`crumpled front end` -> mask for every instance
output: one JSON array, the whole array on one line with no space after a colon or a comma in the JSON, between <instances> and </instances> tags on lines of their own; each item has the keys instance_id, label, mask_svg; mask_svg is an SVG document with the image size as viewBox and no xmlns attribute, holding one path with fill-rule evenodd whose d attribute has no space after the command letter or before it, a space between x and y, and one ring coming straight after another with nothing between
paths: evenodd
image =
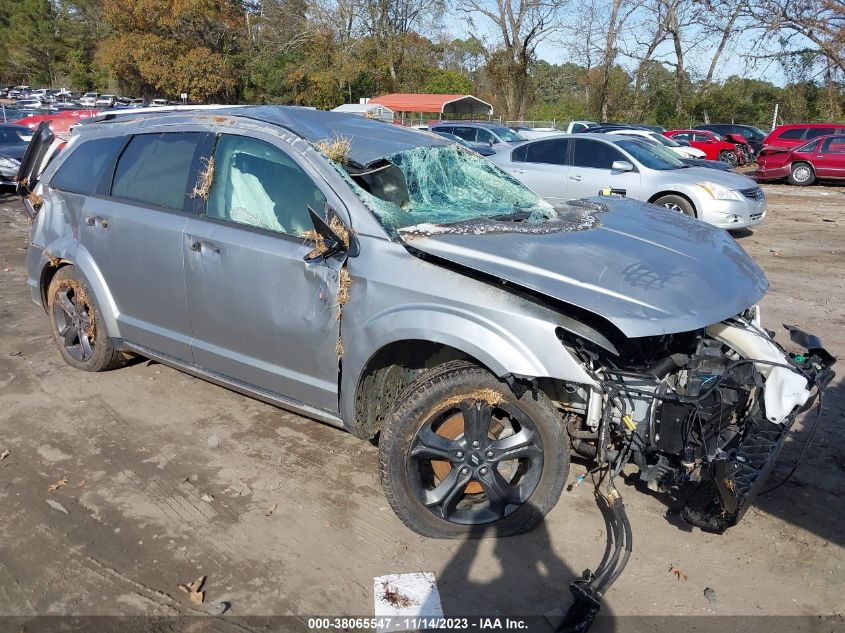
<instances>
[{"instance_id":1,"label":"crumpled front end","mask_svg":"<svg viewBox=\"0 0 845 633\"><path fill-rule=\"evenodd\" d=\"M564 404L569 409L568 428L576 451L591 457L599 452L603 428L608 437L604 445L620 469L629 461L639 469L638 479L653 491L669 493L682 502L682 518L705 531L720 533L739 522L755 496L761 492L797 415L810 409L834 375L831 367L835 361L815 337L789 326L792 343L806 348L800 353L790 353L774 341L774 334L760 327L756 307L739 316L694 332L634 340L616 358L570 341L571 349L593 368L600 388Z\"/></svg>"}]
</instances>

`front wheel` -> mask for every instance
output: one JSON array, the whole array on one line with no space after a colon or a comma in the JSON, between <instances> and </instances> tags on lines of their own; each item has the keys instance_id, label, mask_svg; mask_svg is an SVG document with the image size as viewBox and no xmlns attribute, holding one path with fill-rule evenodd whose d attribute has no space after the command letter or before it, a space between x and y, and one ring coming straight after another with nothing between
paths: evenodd
<instances>
[{"instance_id":1,"label":"front wheel","mask_svg":"<svg viewBox=\"0 0 845 633\"><path fill-rule=\"evenodd\" d=\"M484 535L508 536L528 531L537 525L558 501L569 471L569 444L557 411L543 392L526 391L519 398L503 383L483 369L465 361L455 361L426 372L404 390L393 413L382 431L379 447L381 479L385 494L394 511L409 528L425 536L437 538L461 538Z\"/></svg>"},{"instance_id":2,"label":"front wheel","mask_svg":"<svg viewBox=\"0 0 845 633\"><path fill-rule=\"evenodd\" d=\"M737 165L739 161L736 153L732 151L721 151L718 157L718 160L730 164L732 167Z\"/></svg>"},{"instance_id":3,"label":"front wheel","mask_svg":"<svg viewBox=\"0 0 845 633\"><path fill-rule=\"evenodd\" d=\"M653 204L692 217L696 217L696 213L694 208L690 201L678 195L664 195L654 201Z\"/></svg>"}]
</instances>

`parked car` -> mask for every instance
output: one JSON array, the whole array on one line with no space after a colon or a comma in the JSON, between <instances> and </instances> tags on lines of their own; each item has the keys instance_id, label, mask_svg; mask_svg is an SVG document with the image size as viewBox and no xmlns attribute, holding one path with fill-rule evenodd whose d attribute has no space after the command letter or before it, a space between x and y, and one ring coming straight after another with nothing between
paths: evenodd
<instances>
[{"instance_id":1,"label":"parked car","mask_svg":"<svg viewBox=\"0 0 845 633\"><path fill-rule=\"evenodd\" d=\"M571 447L581 455L616 455L607 485L631 456L655 490L683 488L686 520L717 533L737 523L761 487L796 416L832 378L832 357L818 346L800 356L787 355L761 326L756 305L768 290L764 274L728 234L696 220L627 198L608 198L555 209L488 160L436 137L352 115L288 107L219 108L220 124L206 110L132 114L76 127L66 149L50 161L51 133L40 127L20 167L20 192L34 220L26 261L32 300L45 308L58 351L67 363L86 372L117 368L127 353L149 357L219 384L347 430L364 440L378 435L380 474L389 504L411 529L430 537L468 537L490 527L500 536L531 530L555 504L567 480ZM565 141L605 154L616 146L597 136ZM651 147L634 139L618 139L618 146Z\"/></svg>"},{"instance_id":2,"label":"parked car","mask_svg":"<svg viewBox=\"0 0 845 633\"><path fill-rule=\"evenodd\" d=\"M476 152L483 156L489 156L495 153L495 150L489 144L481 143L471 143L453 134L440 131L434 131L435 134L441 137L451 141Z\"/></svg>"},{"instance_id":3,"label":"parked car","mask_svg":"<svg viewBox=\"0 0 845 633\"><path fill-rule=\"evenodd\" d=\"M721 137L712 132L704 130L671 130L664 133L667 137L677 141L687 141L691 146L704 151L706 159L711 160L719 160L734 166L739 165L739 157L734 145L721 139Z\"/></svg>"},{"instance_id":4,"label":"parked car","mask_svg":"<svg viewBox=\"0 0 845 633\"><path fill-rule=\"evenodd\" d=\"M704 159L680 158L678 159L684 164L691 167L700 167L719 170L720 171L730 171L731 167L729 164L722 161L713 161Z\"/></svg>"},{"instance_id":5,"label":"parked car","mask_svg":"<svg viewBox=\"0 0 845 633\"><path fill-rule=\"evenodd\" d=\"M100 108L110 108L114 106L117 102L117 95L105 94L97 98L95 102L95 107Z\"/></svg>"},{"instance_id":6,"label":"parked car","mask_svg":"<svg viewBox=\"0 0 845 633\"><path fill-rule=\"evenodd\" d=\"M436 133L443 132L455 135L471 143L484 143L490 146L502 143L508 145L525 141L523 137L504 126L496 123L474 122L465 122L447 122L430 125L429 130Z\"/></svg>"},{"instance_id":7,"label":"parked car","mask_svg":"<svg viewBox=\"0 0 845 633\"><path fill-rule=\"evenodd\" d=\"M97 92L86 92L79 100L80 104L85 107L92 108L96 105L97 101L101 94Z\"/></svg>"},{"instance_id":8,"label":"parked car","mask_svg":"<svg viewBox=\"0 0 845 633\"><path fill-rule=\"evenodd\" d=\"M42 123L46 122L54 136L62 138L67 138L71 128L78 124L81 120L86 119L99 114L99 110L82 109L80 110L66 110L51 114L35 114L16 121L17 125L26 127L31 130L35 130Z\"/></svg>"},{"instance_id":9,"label":"parked car","mask_svg":"<svg viewBox=\"0 0 845 633\"><path fill-rule=\"evenodd\" d=\"M700 159L706 156L705 152L697 148L687 145L683 145L664 135L647 129L625 128L595 128L590 130L591 133L598 131L605 133L636 137L661 145L681 159L688 158Z\"/></svg>"},{"instance_id":10,"label":"parked car","mask_svg":"<svg viewBox=\"0 0 845 633\"><path fill-rule=\"evenodd\" d=\"M21 159L32 137L32 131L25 127L12 124L0 124L0 186L14 185Z\"/></svg>"},{"instance_id":11,"label":"parked car","mask_svg":"<svg viewBox=\"0 0 845 633\"><path fill-rule=\"evenodd\" d=\"M522 138L527 140L547 137L547 136L560 134L563 131L552 127L538 127L516 126L510 126L510 129L516 133Z\"/></svg>"},{"instance_id":12,"label":"parked car","mask_svg":"<svg viewBox=\"0 0 845 633\"><path fill-rule=\"evenodd\" d=\"M28 95L31 89L29 86L16 86L9 90L7 95L9 99L18 99L22 98L26 95Z\"/></svg>"},{"instance_id":13,"label":"parked car","mask_svg":"<svg viewBox=\"0 0 845 633\"><path fill-rule=\"evenodd\" d=\"M714 123L696 125L694 129L714 132L723 136L730 134L741 135L748 143L753 151L754 156L758 155L762 148L766 133L754 126L743 124Z\"/></svg>"},{"instance_id":14,"label":"parked car","mask_svg":"<svg viewBox=\"0 0 845 633\"><path fill-rule=\"evenodd\" d=\"M791 184L802 186L810 185L820 179L845 180L845 135L830 135L816 138L798 147L764 147L758 159L758 166L754 176L759 180L777 180L786 178Z\"/></svg>"},{"instance_id":15,"label":"parked car","mask_svg":"<svg viewBox=\"0 0 845 633\"><path fill-rule=\"evenodd\" d=\"M567 125L566 133L570 134L584 132L590 128L599 126L599 124L595 122L589 121L572 121Z\"/></svg>"},{"instance_id":16,"label":"parked car","mask_svg":"<svg viewBox=\"0 0 845 633\"><path fill-rule=\"evenodd\" d=\"M149 106L150 107L163 107L169 105L169 101L166 99L157 98L159 99L154 99L150 101Z\"/></svg>"},{"instance_id":17,"label":"parked car","mask_svg":"<svg viewBox=\"0 0 845 633\"><path fill-rule=\"evenodd\" d=\"M838 124L796 124L782 125L777 127L763 140L763 147L774 147L789 148L804 145L806 141L809 141L822 136L826 136L834 134L845 134L845 124L840 123Z\"/></svg>"},{"instance_id":18,"label":"parked car","mask_svg":"<svg viewBox=\"0 0 845 633\"><path fill-rule=\"evenodd\" d=\"M567 200L594 196L603 191L613 192L673 210L725 229L740 229L759 224L765 217L766 200L763 192L755 182L739 174L687 166L665 149L652 143L618 135L590 134L564 135L553 138L527 142L510 151L499 152L490 158L552 204L561 204Z\"/></svg>"}]
</instances>

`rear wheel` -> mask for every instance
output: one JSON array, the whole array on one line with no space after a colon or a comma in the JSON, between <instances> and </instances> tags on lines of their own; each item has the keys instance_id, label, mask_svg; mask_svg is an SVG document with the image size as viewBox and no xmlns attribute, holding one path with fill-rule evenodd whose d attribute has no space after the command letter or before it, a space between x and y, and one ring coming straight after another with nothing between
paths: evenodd
<instances>
[{"instance_id":1,"label":"rear wheel","mask_svg":"<svg viewBox=\"0 0 845 633\"><path fill-rule=\"evenodd\" d=\"M498 536L517 534L534 528L557 502L565 483L569 467L569 444L557 411L545 395L528 391L519 397L487 371L464 361L456 361L445 364L422 375L403 392L396 408L382 431L379 447L381 478L385 494L395 512L408 527L422 535L437 538L456 538L481 535L487 530Z\"/></svg>"},{"instance_id":2,"label":"rear wheel","mask_svg":"<svg viewBox=\"0 0 845 633\"><path fill-rule=\"evenodd\" d=\"M72 366L85 371L103 371L117 367L122 363L122 354L116 350L100 325L99 313L86 282L73 266L65 266L57 271L50 284L47 297L49 315L53 337L64 360Z\"/></svg>"},{"instance_id":3,"label":"rear wheel","mask_svg":"<svg viewBox=\"0 0 845 633\"><path fill-rule=\"evenodd\" d=\"M792 165L788 179L791 184L799 186L807 186L812 184L815 182L816 178L813 168L810 164L803 162L798 162Z\"/></svg>"},{"instance_id":4,"label":"rear wheel","mask_svg":"<svg viewBox=\"0 0 845 633\"><path fill-rule=\"evenodd\" d=\"M738 156L734 151L721 151L718 157L718 160L729 164L732 166L736 166L738 163Z\"/></svg>"},{"instance_id":5,"label":"rear wheel","mask_svg":"<svg viewBox=\"0 0 845 633\"><path fill-rule=\"evenodd\" d=\"M691 217L696 217L696 213L694 207L687 199L677 195L664 195L654 201L653 204L681 213Z\"/></svg>"}]
</instances>

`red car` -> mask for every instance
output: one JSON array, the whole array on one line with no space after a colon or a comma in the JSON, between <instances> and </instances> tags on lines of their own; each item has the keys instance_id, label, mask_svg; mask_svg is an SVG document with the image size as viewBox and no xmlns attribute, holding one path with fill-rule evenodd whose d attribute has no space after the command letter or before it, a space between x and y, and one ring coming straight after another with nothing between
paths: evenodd
<instances>
[{"instance_id":1,"label":"red car","mask_svg":"<svg viewBox=\"0 0 845 633\"><path fill-rule=\"evenodd\" d=\"M726 162L733 166L740 164L740 160L735 145L722 140L717 134L706 130L672 130L664 132L664 135L677 141L687 141L692 147L697 148L705 152L707 160L717 160Z\"/></svg>"},{"instance_id":2,"label":"red car","mask_svg":"<svg viewBox=\"0 0 845 633\"><path fill-rule=\"evenodd\" d=\"M101 111L90 109L82 109L80 110L68 110L59 112L55 114L35 115L25 117L15 122L15 124L25 126L33 130L43 121L49 121L49 125L52 132L58 137L67 137L69 133L70 128L78 123L80 119L96 116Z\"/></svg>"},{"instance_id":3,"label":"red car","mask_svg":"<svg viewBox=\"0 0 845 633\"><path fill-rule=\"evenodd\" d=\"M808 141L823 136L835 134L845 134L845 124L822 124L817 123L813 124L793 124L777 126L763 141L763 147L780 147L785 148L802 146Z\"/></svg>"},{"instance_id":4,"label":"red car","mask_svg":"<svg viewBox=\"0 0 845 633\"><path fill-rule=\"evenodd\" d=\"M818 137L797 147L763 147L757 159L758 165L755 175L758 180L770 180L787 178L791 184L803 186L810 185L818 179L845 179L845 134Z\"/></svg>"}]
</instances>

